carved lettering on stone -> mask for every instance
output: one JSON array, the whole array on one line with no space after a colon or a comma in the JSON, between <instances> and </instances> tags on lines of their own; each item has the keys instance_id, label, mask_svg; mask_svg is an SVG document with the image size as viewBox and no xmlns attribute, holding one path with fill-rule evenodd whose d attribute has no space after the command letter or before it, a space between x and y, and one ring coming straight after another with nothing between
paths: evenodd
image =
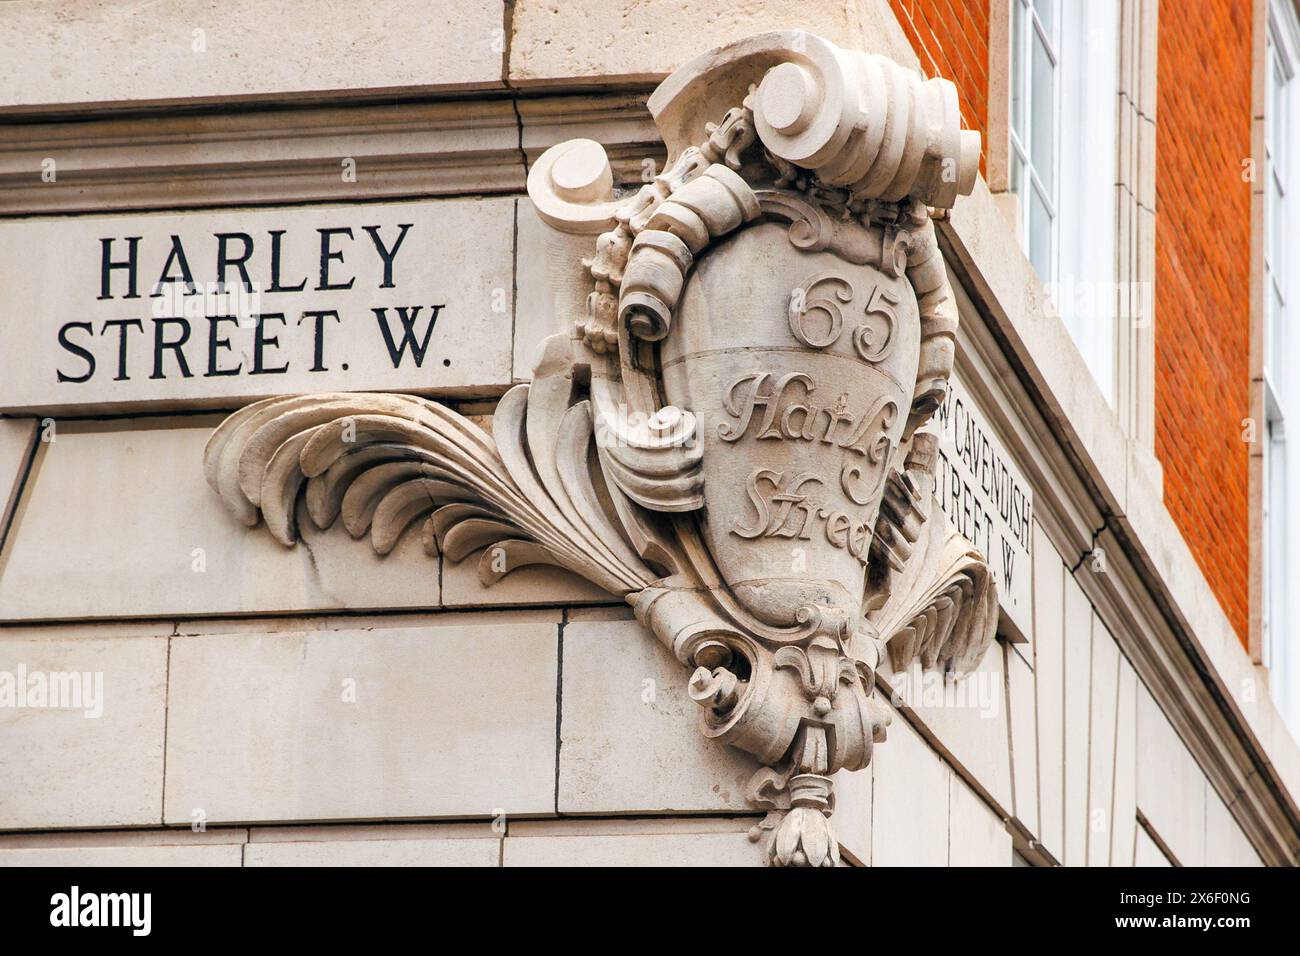
<instances>
[{"instance_id":1,"label":"carved lettering on stone","mask_svg":"<svg viewBox=\"0 0 1300 956\"><path fill-rule=\"evenodd\" d=\"M591 236L591 255L571 268L587 299L570 332L549 338L529 385L516 386L498 404L491 435L435 402L407 396L330 394L267 400L237 411L215 431L206 453L207 478L237 516L293 543L295 503L303 493L311 520L324 528L339 519L382 552L414 521L422 521L427 547L457 562L479 552L479 576L486 586L523 564L546 563L567 568L626 598L640 620L685 666L706 737L747 750L762 763L749 797L770 813L751 835L773 865L834 866L840 856L831 826L833 773L864 768L885 734L889 711L874 693L874 669L883 653L959 675L979 663L998 622L996 588L982 556L952 529L932 495L939 439L928 424L947 391L957 318L930 217L974 186L979 136L960 129L955 89L944 80L926 80L884 58L845 50L817 37L790 32L758 35L703 55L670 75L648 102L670 154L666 170L631 196L615 196L605 151L589 140L553 146L531 169L528 194L543 220L559 232Z\"/></svg>"}]
</instances>

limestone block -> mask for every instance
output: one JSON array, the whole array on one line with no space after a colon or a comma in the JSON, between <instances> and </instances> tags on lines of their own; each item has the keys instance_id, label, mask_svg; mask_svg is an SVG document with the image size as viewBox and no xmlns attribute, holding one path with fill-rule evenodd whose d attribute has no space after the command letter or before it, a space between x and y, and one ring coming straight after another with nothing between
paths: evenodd
<instances>
[{"instance_id":1,"label":"limestone block","mask_svg":"<svg viewBox=\"0 0 1300 956\"><path fill-rule=\"evenodd\" d=\"M487 588L480 582L477 568L481 550L458 562L443 559L441 580L442 604L447 607L461 607L566 604L623 604L621 599L573 573L564 569L540 565L518 568Z\"/></svg>"},{"instance_id":2,"label":"limestone block","mask_svg":"<svg viewBox=\"0 0 1300 956\"><path fill-rule=\"evenodd\" d=\"M590 276L573 265L595 254L596 236L560 233L543 224L530 200L520 200L517 204L517 219L516 316L514 333L513 376L516 381L531 380L534 366L540 356L540 344L549 336L559 333L568 334L574 320L585 312L587 296L593 291Z\"/></svg>"},{"instance_id":3,"label":"limestone block","mask_svg":"<svg viewBox=\"0 0 1300 956\"><path fill-rule=\"evenodd\" d=\"M1218 794L1209 788L1206 800L1206 835L1205 866L1257 867L1262 865L1260 858Z\"/></svg>"},{"instance_id":4,"label":"limestone block","mask_svg":"<svg viewBox=\"0 0 1300 956\"><path fill-rule=\"evenodd\" d=\"M1108 866L1115 827L1113 812L1120 655L1116 644L1099 618L1095 618L1092 645L1092 664L1088 780L1088 811L1087 861L1090 866Z\"/></svg>"},{"instance_id":5,"label":"limestone block","mask_svg":"<svg viewBox=\"0 0 1300 956\"><path fill-rule=\"evenodd\" d=\"M4 535L17 502L17 498L22 481L26 474L38 430L38 420L31 418L0 418L0 544L4 539Z\"/></svg>"},{"instance_id":6,"label":"limestone block","mask_svg":"<svg viewBox=\"0 0 1300 956\"><path fill-rule=\"evenodd\" d=\"M244 855L244 866L302 866L315 867L364 866L500 866L502 837L495 834L489 824L428 826L395 825L362 827L303 827L254 829Z\"/></svg>"},{"instance_id":7,"label":"limestone block","mask_svg":"<svg viewBox=\"0 0 1300 956\"><path fill-rule=\"evenodd\" d=\"M453 396L497 394L511 383L514 201L506 197L371 204L336 204L214 212L151 213L49 220L16 220L0 224L0 258L15 265L6 279L8 319L0 329L0 350L23 357L0 382L0 411L157 411L182 407L227 407L278 394L384 389Z\"/></svg>"},{"instance_id":8,"label":"limestone block","mask_svg":"<svg viewBox=\"0 0 1300 956\"><path fill-rule=\"evenodd\" d=\"M1007 867L1012 865L1013 850L1011 837L999 817L954 773L950 778L949 817L949 850L948 865L953 867L974 866L984 867L988 866Z\"/></svg>"},{"instance_id":9,"label":"limestone block","mask_svg":"<svg viewBox=\"0 0 1300 956\"><path fill-rule=\"evenodd\" d=\"M1137 716L1137 807L1182 866L1200 866L1206 862L1206 794L1208 785L1203 773L1186 747L1147 689L1139 685ZM1138 859L1143 857L1139 839Z\"/></svg>"},{"instance_id":10,"label":"limestone block","mask_svg":"<svg viewBox=\"0 0 1300 956\"><path fill-rule=\"evenodd\" d=\"M240 827L215 827L199 830L187 827L164 829L60 830L31 831L0 834L0 849L56 849L79 848L204 846L211 845L230 845L241 846L249 841L250 830Z\"/></svg>"},{"instance_id":11,"label":"limestone block","mask_svg":"<svg viewBox=\"0 0 1300 956\"><path fill-rule=\"evenodd\" d=\"M1110 857L1110 866L1134 866L1134 852L1137 824L1137 708L1138 680L1135 671L1127 659L1121 656L1119 663L1119 678L1115 752L1114 803Z\"/></svg>"},{"instance_id":12,"label":"limestone block","mask_svg":"<svg viewBox=\"0 0 1300 956\"><path fill-rule=\"evenodd\" d=\"M108 846L13 849L0 849L0 867L241 867L242 846L237 844L210 844L205 845Z\"/></svg>"},{"instance_id":13,"label":"limestone block","mask_svg":"<svg viewBox=\"0 0 1300 956\"><path fill-rule=\"evenodd\" d=\"M186 824L200 810L209 822L329 820L551 813L554 809L557 640L554 625L528 624L180 636L173 641L169 698L166 821Z\"/></svg>"},{"instance_id":14,"label":"limestone block","mask_svg":"<svg viewBox=\"0 0 1300 956\"><path fill-rule=\"evenodd\" d=\"M780 29L808 30L848 48L888 53L907 63L916 59L886 5L873 2L863 5L817 0L796 7L729 0L653 0L617 12L596 0L574 3L557 0L519 0L515 3L509 70L511 85L553 85L576 79L639 83L659 80L688 59L715 46L753 34Z\"/></svg>"},{"instance_id":15,"label":"limestone block","mask_svg":"<svg viewBox=\"0 0 1300 956\"><path fill-rule=\"evenodd\" d=\"M946 866L948 861L949 782L951 771L901 716L895 712L887 743L876 747L871 768L873 777L872 866Z\"/></svg>"},{"instance_id":16,"label":"limestone block","mask_svg":"<svg viewBox=\"0 0 1300 956\"><path fill-rule=\"evenodd\" d=\"M1037 708L1040 823L1037 836L1044 847L1058 860L1062 858L1064 763L1063 749L1065 734L1064 711L1064 587L1065 567L1059 555L1039 525L1035 522L1033 550L1034 579L1034 673Z\"/></svg>"},{"instance_id":17,"label":"limestone block","mask_svg":"<svg viewBox=\"0 0 1300 956\"><path fill-rule=\"evenodd\" d=\"M40 2L9 2L0 7L0 110L28 110L39 107L110 106L172 103L196 99L222 102L276 98L300 98L352 90L352 94L440 89L489 89L501 85L503 3L499 0L461 0L432 7L417 0L381 0L354 7L327 7L311 0L289 0L271 5L247 0L204 6L177 0L101 3L91 0L71 0L55 8Z\"/></svg>"},{"instance_id":18,"label":"limestone block","mask_svg":"<svg viewBox=\"0 0 1300 956\"><path fill-rule=\"evenodd\" d=\"M1092 609L1077 582L1067 574L1065 579L1064 690L1064 771L1062 863L1073 866L1086 865L1088 828L1088 772L1089 710L1091 678Z\"/></svg>"},{"instance_id":19,"label":"limestone block","mask_svg":"<svg viewBox=\"0 0 1300 956\"><path fill-rule=\"evenodd\" d=\"M1143 827L1138 827L1136 834L1136 848L1135 867L1173 867L1172 863Z\"/></svg>"},{"instance_id":20,"label":"limestone block","mask_svg":"<svg viewBox=\"0 0 1300 956\"><path fill-rule=\"evenodd\" d=\"M167 638L158 636L96 638L65 628L42 634L0 632L0 781L0 829L147 825L161 822L166 686ZM38 686L47 689L40 705L34 692ZM9 697L25 684L26 695Z\"/></svg>"},{"instance_id":21,"label":"limestone block","mask_svg":"<svg viewBox=\"0 0 1300 956\"><path fill-rule=\"evenodd\" d=\"M762 866L762 855L757 845L749 841L748 830L757 820L700 819L679 821L657 820L635 821L594 821L590 824L513 825L504 842L503 866L651 866L655 867L692 866Z\"/></svg>"},{"instance_id":22,"label":"limestone block","mask_svg":"<svg viewBox=\"0 0 1300 956\"><path fill-rule=\"evenodd\" d=\"M1037 834L1040 829L1038 742L1035 709L1035 675L1016 648L1005 647L1005 655L1009 704L1009 719L1014 791L1013 811L1016 818L1032 833Z\"/></svg>"},{"instance_id":23,"label":"limestone block","mask_svg":"<svg viewBox=\"0 0 1300 956\"><path fill-rule=\"evenodd\" d=\"M438 605L437 561L423 553L418 526L409 529L392 553L381 558L366 541L353 541L340 523L322 533L300 514L305 546L288 550L264 533L254 534L229 515L201 477L200 461L214 422L206 417L78 423L59 426L55 442L43 445L7 542L0 577L0 620L258 613L351 608L425 608Z\"/></svg>"},{"instance_id":24,"label":"limestone block","mask_svg":"<svg viewBox=\"0 0 1300 956\"><path fill-rule=\"evenodd\" d=\"M872 800L872 775L868 769L859 772L841 771L835 776L836 807L833 822L834 832L840 845L842 860L869 867L871 858Z\"/></svg>"},{"instance_id":25,"label":"limestone block","mask_svg":"<svg viewBox=\"0 0 1300 956\"><path fill-rule=\"evenodd\" d=\"M563 678L558 811L564 813L711 812L753 812L745 796L746 784L759 765L747 754L706 740L698 729L699 707L687 694L687 675L659 642L636 621L570 623L563 629Z\"/></svg>"},{"instance_id":26,"label":"limestone block","mask_svg":"<svg viewBox=\"0 0 1300 956\"><path fill-rule=\"evenodd\" d=\"M887 679L896 705L906 703L934 737L946 760L970 774L1010 816L1012 809L1012 765L1008 742L1008 722L1010 718L1002 646L996 643L986 652L976 670L959 680L946 679L937 671L924 672L918 659L903 673L888 673Z\"/></svg>"}]
</instances>

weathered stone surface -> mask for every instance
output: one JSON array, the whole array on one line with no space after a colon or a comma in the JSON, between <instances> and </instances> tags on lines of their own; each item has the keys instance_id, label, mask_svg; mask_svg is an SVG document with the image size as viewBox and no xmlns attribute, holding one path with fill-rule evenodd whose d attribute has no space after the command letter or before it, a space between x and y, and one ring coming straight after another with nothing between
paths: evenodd
<instances>
[{"instance_id":1,"label":"weathered stone surface","mask_svg":"<svg viewBox=\"0 0 1300 956\"><path fill-rule=\"evenodd\" d=\"M954 867L1008 867L1012 865L1013 850L1011 837L1000 819L955 773L950 777L949 816L949 845L947 865Z\"/></svg>"},{"instance_id":2,"label":"weathered stone surface","mask_svg":"<svg viewBox=\"0 0 1300 956\"><path fill-rule=\"evenodd\" d=\"M502 838L493 834L487 823L471 828L467 826L398 826L306 828L255 829L244 853L244 866L344 867L461 866L500 866Z\"/></svg>"},{"instance_id":3,"label":"weathered stone surface","mask_svg":"<svg viewBox=\"0 0 1300 956\"><path fill-rule=\"evenodd\" d=\"M871 846L873 787L871 774L842 771L835 777L836 809L834 819L834 832L840 844L842 859L861 866L869 866L871 862Z\"/></svg>"},{"instance_id":4,"label":"weathered stone surface","mask_svg":"<svg viewBox=\"0 0 1300 956\"><path fill-rule=\"evenodd\" d=\"M577 3L561 3L556 0L521 0L515 4L509 74L512 84L556 84L572 78L618 82L661 80L687 57L732 40L773 29L810 30L852 49L878 49L886 42L881 33L899 40L888 52L909 50L892 15L880 16L878 9L824 0L815 0L795 8L730 0L653 0L614 16L607 6L593 0Z\"/></svg>"},{"instance_id":5,"label":"weathered stone surface","mask_svg":"<svg viewBox=\"0 0 1300 956\"><path fill-rule=\"evenodd\" d=\"M206 845L189 845L62 847L18 849L0 849L0 867L241 867L242 846L235 844L210 844Z\"/></svg>"},{"instance_id":6,"label":"weathered stone surface","mask_svg":"<svg viewBox=\"0 0 1300 956\"><path fill-rule=\"evenodd\" d=\"M1008 723L1020 701L1008 699L1003 646L995 642L971 673L955 680L934 670L924 672L918 659L903 673L889 673L887 679L894 694L893 702L906 704L931 733L948 761L972 776L1010 816L1013 806L1012 763ZM1027 712L1032 730L1032 701ZM1019 760L1015 769L1022 770Z\"/></svg>"},{"instance_id":7,"label":"weathered stone surface","mask_svg":"<svg viewBox=\"0 0 1300 956\"><path fill-rule=\"evenodd\" d=\"M1033 544L1034 632L1033 640L1034 682L1036 702L1040 821L1038 835L1040 842L1058 860L1062 859L1064 815L1064 744L1066 731L1064 714L1065 692L1064 686L1065 630L1064 590L1065 568L1061 558L1040 526L1035 522Z\"/></svg>"},{"instance_id":8,"label":"weathered stone surface","mask_svg":"<svg viewBox=\"0 0 1300 956\"><path fill-rule=\"evenodd\" d=\"M329 820L550 813L554 811L556 629L542 624L438 627L179 637L173 641L169 701L166 822L187 823L200 811L209 822Z\"/></svg>"},{"instance_id":9,"label":"weathered stone surface","mask_svg":"<svg viewBox=\"0 0 1300 956\"><path fill-rule=\"evenodd\" d=\"M0 418L0 542L2 542L17 502L18 493L29 466L38 432L38 420L30 418Z\"/></svg>"},{"instance_id":10,"label":"weathered stone surface","mask_svg":"<svg viewBox=\"0 0 1300 956\"><path fill-rule=\"evenodd\" d=\"M593 235L560 233L544 224L531 200L519 200L517 206L518 225L516 270L517 296L513 360L515 381L532 380L534 366L541 357L541 345L548 336L567 332L575 317L585 312L587 295L591 292L589 279L581 270L572 268L574 263L594 254L596 243Z\"/></svg>"},{"instance_id":11,"label":"weathered stone surface","mask_svg":"<svg viewBox=\"0 0 1300 956\"><path fill-rule=\"evenodd\" d=\"M900 715L895 714L887 742L876 751L872 766L873 785L872 848L871 866L946 866L948 861L950 770Z\"/></svg>"},{"instance_id":12,"label":"weathered stone surface","mask_svg":"<svg viewBox=\"0 0 1300 956\"><path fill-rule=\"evenodd\" d=\"M1033 833L1038 833L1040 825L1038 745L1034 673L1015 648L1007 647L1005 651L1005 664L1007 675L1010 742L1014 797L1013 814Z\"/></svg>"},{"instance_id":13,"label":"weathered stone surface","mask_svg":"<svg viewBox=\"0 0 1300 956\"><path fill-rule=\"evenodd\" d=\"M1077 582L1067 574L1064 589L1065 626L1064 639L1064 765L1062 863L1072 866L1087 865L1088 801L1089 708L1091 680L1091 649L1094 636L1094 613Z\"/></svg>"},{"instance_id":14,"label":"weathered stone surface","mask_svg":"<svg viewBox=\"0 0 1300 956\"><path fill-rule=\"evenodd\" d=\"M620 598L567 570L540 565L523 567L486 587L479 578L477 569L480 553L476 553L460 562L453 562L443 557L441 577L441 604L447 608L470 607L508 607L513 605L586 604L625 604Z\"/></svg>"},{"instance_id":15,"label":"weathered stone surface","mask_svg":"<svg viewBox=\"0 0 1300 956\"><path fill-rule=\"evenodd\" d=\"M1118 702L1116 724L1115 769L1113 803L1114 807L1109 866L1133 866L1136 831L1139 827L1136 817L1138 741L1137 701L1139 681L1131 664L1121 655L1119 666Z\"/></svg>"},{"instance_id":16,"label":"weathered stone surface","mask_svg":"<svg viewBox=\"0 0 1300 956\"><path fill-rule=\"evenodd\" d=\"M181 828L82 830L52 830L0 833L0 849L43 849L74 848L180 846L215 845L242 845L248 842L250 830L240 827L216 827L200 830Z\"/></svg>"},{"instance_id":17,"label":"weathered stone surface","mask_svg":"<svg viewBox=\"0 0 1300 956\"><path fill-rule=\"evenodd\" d=\"M1090 866L1108 866L1117 823L1113 820L1120 663L1121 657L1116 644L1100 620L1096 618L1093 631L1088 784L1088 830L1087 859Z\"/></svg>"},{"instance_id":18,"label":"weathered stone surface","mask_svg":"<svg viewBox=\"0 0 1300 956\"><path fill-rule=\"evenodd\" d=\"M21 221L0 224L0 257L11 266L7 289L13 317L0 331L0 350L24 357L0 383L0 410L107 411L239 404L274 394L375 389L454 395L494 393L511 383L514 202L508 199L477 199Z\"/></svg>"},{"instance_id":19,"label":"weathered stone surface","mask_svg":"<svg viewBox=\"0 0 1300 956\"><path fill-rule=\"evenodd\" d=\"M1173 867L1172 863L1144 828L1139 826L1136 833L1135 867Z\"/></svg>"},{"instance_id":20,"label":"weathered stone surface","mask_svg":"<svg viewBox=\"0 0 1300 956\"><path fill-rule=\"evenodd\" d=\"M353 541L341 524L321 533L305 518L299 522L306 546L289 551L264 533L252 534L229 515L196 472L212 425L203 417L62 425L53 444L42 444L40 458L9 535L0 576L0 620L253 613L356 608L435 607L438 603L438 565L422 551L418 526L408 530L393 552L380 558L366 541ZM66 560L69 547L76 547L76 561Z\"/></svg>"},{"instance_id":21,"label":"weathered stone surface","mask_svg":"<svg viewBox=\"0 0 1300 956\"><path fill-rule=\"evenodd\" d=\"M504 866L756 866L762 864L762 855L747 834L752 821L716 819L695 820L599 821L589 823L521 824L512 827L504 842L503 861Z\"/></svg>"},{"instance_id":22,"label":"weathered stone surface","mask_svg":"<svg viewBox=\"0 0 1300 956\"><path fill-rule=\"evenodd\" d=\"M744 790L758 765L749 755L729 747L719 747L698 736L699 707L687 695L686 676L671 656L637 621L570 623L563 629L563 680L558 811L562 813L737 812L753 811Z\"/></svg>"},{"instance_id":23,"label":"weathered stone surface","mask_svg":"<svg viewBox=\"0 0 1300 956\"><path fill-rule=\"evenodd\" d=\"M42 107L109 106L303 97L349 91L349 95L437 89L489 88L501 85L503 3L499 0L460 0L433 8L417 0L377 0L358 9L325 8L311 0L290 0L270 6L252 0L224 3L218 8L203 8L178 0L148 3L137 0L108 4L79 0L61 4L57 22L46 4L21 0L0 7L0 110L19 111Z\"/></svg>"},{"instance_id":24,"label":"weathered stone surface","mask_svg":"<svg viewBox=\"0 0 1300 956\"><path fill-rule=\"evenodd\" d=\"M0 780L0 829L135 826L161 823L166 686L167 639L161 636L95 637L83 630L63 629L48 633L0 631ZM46 689L39 703L34 691L39 685ZM146 635L150 629L146 624L138 629Z\"/></svg>"},{"instance_id":25,"label":"weathered stone surface","mask_svg":"<svg viewBox=\"0 0 1300 956\"><path fill-rule=\"evenodd\" d=\"M1206 837L1205 866L1257 867L1262 865L1258 855L1245 836L1241 828L1216 792L1208 788L1206 800Z\"/></svg>"},{"instance_id":26,"label":"weathered stone surface","mask_svg":"<svg viewBox=\"0 0 1300 956\"><path fill-rule=\"evenodd\" d=\"M1206 807L1207 781L1194 759L1146 688L1139 685L1137 715L1139 758L1137 764L1137 807L1182 866L1200 866L1206 863ZM1138 865L1142 865L1142 844L1139 838Z\"/></svg>"}]
</instances>

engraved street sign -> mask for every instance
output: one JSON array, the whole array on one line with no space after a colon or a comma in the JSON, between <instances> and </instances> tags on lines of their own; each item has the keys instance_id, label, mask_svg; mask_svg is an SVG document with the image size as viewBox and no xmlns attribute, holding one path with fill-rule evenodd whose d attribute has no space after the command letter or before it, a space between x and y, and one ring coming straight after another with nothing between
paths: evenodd
<instances>
[{"instance_id":1,"label":"engraved street sign","mask_svg":"<svg viewBox=\"0 0 1300 956\"><path fill-rule=\"evenodd\" d=\"M1019 633L1009 636L1026 642L1032 632L1032 598L1031 557L1033 494L1030 486L955 373L949 378L949 393L934 419L942 431L939 466L935 480L935 494L955 528L982 551L997 582L1000 605L1010 623Z\"/></svg>"},{"instance_id":2,"label":"engraved street sign","mask_svg":"<svg viewBox=\"0 0 1300 956\"><path fill-rule=\"evenodd\" d=\"M510 383L513 313L513 200L502 199L353 205L19 221L0 224L0 257L8 266L0 337L6 372L0 379L0 412L98 411L235 405L272 394L327 390L398 390L440 395L497 394Z\"/></svg>"}]
</instances>

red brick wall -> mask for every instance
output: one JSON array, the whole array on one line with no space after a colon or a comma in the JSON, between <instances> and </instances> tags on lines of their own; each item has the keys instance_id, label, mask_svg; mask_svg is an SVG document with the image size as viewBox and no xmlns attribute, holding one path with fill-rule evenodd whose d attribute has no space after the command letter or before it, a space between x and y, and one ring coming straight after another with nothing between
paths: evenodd
<instances>
[{"instance_id":1,"label":"red brick wall","mask_svg":"<svg viewBox=\"0 0 1300 956\"><path fill-rule=\"evenodd\" d=\"M1184 0L1161 0L1159 12L1157 111L1156 346L1156 453L1164 468L1165 502L1242 642L1248 634L1248 447L1242 440L1242 420L1249 415L1250 184L1242 181L1242 162L1250 155L1251 85L1251 4L1236 0L1197 0L1193 16Z\"/></svg>"},{"instance_id":2,"label":"red brick wall","mask_svg":"<svg viewBox=\"0 0 1300 956\"><path fill-rule=\"evenodd\" d=\"M1248 635L1248 446L1241 440L1242 420L1249 415L1250 184L1241 181L1242 162L1250 153L1251 59L1251 5L1241 0L1160 0L1157 123L1156 453L1164 468L1165 502L1243 644ZM987 151L989 0L889 0L927 75L951 78L958 88L964 125L983 133Z\"/></svg>"},{"instance_id":3,"label":"red brick wall","mask_svg":"<svg viewBox=\"0 0 1300 956\"><path fill-rule=\"evenodd\" d=\"M939 76L952 80L957 87L964 127L980 131L984 146L980 164L983 173L987 151L989 0L890 0L894 12L915 52L927 77Z\"/></svg>"}]
</instances>

